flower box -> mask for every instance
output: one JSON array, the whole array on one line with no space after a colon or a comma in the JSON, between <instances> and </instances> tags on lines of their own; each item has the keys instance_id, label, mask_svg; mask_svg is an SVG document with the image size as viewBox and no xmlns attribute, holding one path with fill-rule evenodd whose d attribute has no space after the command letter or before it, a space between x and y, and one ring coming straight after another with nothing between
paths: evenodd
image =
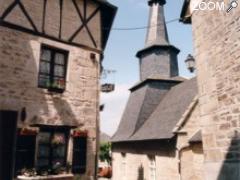
<instances>
[{"instance_id":1,"label":"flower box","mask_svg":"<svg viewBox=\"0 0 240 180\"><path fill-rule=\"evenodd\" d=\"M74 130L72 134L73 137L88 137L88 131L86 130Z\"/></svg>"},{"instance_id":2,"label":"flower box","mask_svg":"<svg viewBox=\"0 0 240 180\"><path fill-rule=\"evenodd\" d=\"M19 176L18 175L17 180L73 180L74 178L73 174L64 174L62 175L55 175L41 176L29 177L23 176Z\"/></svg>"},{"instance_id":3,"label":"flower box","mask_svg":"<svg viewBox=\"0 0 240 180\"><path fill-rule=\"evenodd\" d=\"M115 90L115 85L114 84L110 84L106 83L106 84L101 85L101 91L105 93L109 93Z\"/></svg>"},{"instance_id":4,"label":"flower box","mask_svg":"<svg viewBox=\"0 0 240 180\"><path fill-rule=\"evenodd\" d=\"M39 129L31 128L22 128L19 133L19 135L24 136L33 136L37 135L39 131L37 130Z\"/></svg>"}]
</instances>

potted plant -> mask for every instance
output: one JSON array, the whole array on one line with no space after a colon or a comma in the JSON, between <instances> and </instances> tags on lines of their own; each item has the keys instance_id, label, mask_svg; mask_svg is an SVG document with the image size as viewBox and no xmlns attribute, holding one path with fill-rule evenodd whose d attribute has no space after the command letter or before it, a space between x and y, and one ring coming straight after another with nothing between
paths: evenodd
<instances>
[{"instance_id":1,"label":"potted plant","mask_svg":"<svg viewBox=\"0 0 240 180\"><path fill-rule=\"evenodd\" d=\"M64 135L60 134L55 134L53 138L51 143L54 145L60 145L65 144L65 139Z\"/></svg>"}]
</instances>

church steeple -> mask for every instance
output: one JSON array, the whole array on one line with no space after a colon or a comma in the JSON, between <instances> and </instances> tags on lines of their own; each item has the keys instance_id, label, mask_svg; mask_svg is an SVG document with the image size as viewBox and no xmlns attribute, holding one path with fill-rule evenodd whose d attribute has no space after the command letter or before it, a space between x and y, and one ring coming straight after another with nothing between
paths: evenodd
<instances>
[{"instance_id":1,"label":"church steeple","mask_svg":"<svg viewBox=\"0 0 240 180\"><path fill-rule=\"evenodd\" d=\"M171 78L179 75L178 68L177 55L180 51L176 47L172 46L169 42L165 19L164 14L164 6L166 2L165 0L148 0L150 10L149 15L149 21L148 23L149 27L147 31L146 39L145 43L145 47L136 54L139 59L140 63L140 80L143 81L147 79L156 78L160 79L163 78Z\"/></svg>"},{"instance_id":2,"label":"church steeple","mask_svg":"<svg viewBox=\"0 0 240 180\"><path fill-rule=\"evenodd\" d=\"M148 25L149 29L148 29L146 38L145 47L150 46L154 44L157 45L168 45L169 43L167 30L165 21L164 12L164 4L166 3L165 0L149 0L148 3L150 7L149 17L149 21Z\"/></svg>"}]
</instances>

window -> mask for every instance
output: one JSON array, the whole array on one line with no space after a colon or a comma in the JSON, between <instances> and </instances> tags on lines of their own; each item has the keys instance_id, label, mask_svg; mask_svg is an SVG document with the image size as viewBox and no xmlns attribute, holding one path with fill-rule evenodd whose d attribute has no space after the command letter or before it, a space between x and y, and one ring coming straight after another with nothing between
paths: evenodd
<instances>
[{"instance_id":1,"label":"window","mask_svg":"<svg viewBox=\"0 0 240 180\"><path fill-rule=\"evenodd\" d=\"M37 169L40 173L46 171L51 173L55 173L54 171L58 168L65 168L66 166L67 152L68 138L69 134L69 130L60 130L52 129L48 128L50 129L45 129L41 130L38 136L38 143L37 164Z\"/></svg>"},{"instance_id":2,"label":"window","mask_svg":"<svg viewBox=\"0 0 240 180\"><path fill-rule=\"evenodd\" d=\"M49 90L50 91L58 92L62 92L65 90L66 82L66 76L67 64L68 52L66 51L53 48L43 45L41 49L40 63L39 68L39 75L38 86L41 88L45 88Z\"/></svg>"},{"instance_id":3,"label":"window","mask_svg":"<svg viewBox=\"0 0 240 180\"><path fill-rule=\"evenodd\" d=\"M74 137L73 142L73 153L72 168L72 172L75 174L84 174L86 171L86 164L87 158L86 160L87 144L87 137Z\"/></svg>"},{"instance_id":4,"label":"window","mask_svg":"<svg viewBox=\"0 0 240 180\"><path fill-rule=\"evenodd\" d=\"M121 153L122 157L121 167L122 173L122 179L125 180L126 178L127 165L126 160L126 153Z\"/></svg>"},{"instance_id":5,"label":"window","mask_svg":"<svg viewBox=\"0 0 240 180\"><path fill-rule=\"evenodd\" d=\"M22 135L19 129L18 134L16 148L15 168L15 175L19 175L20 174L22 169L27 168L29 169L34 167L35 154L36 140L36 135Z\"/></svg>"},{"instance_id":6,"label":"window","mask_svg":"<svg viewBox=\"0 0 240 180\"><path fill-rule=\"evenodd\" d=\"M156 163L155 156L149 156L149 174L150 178L149 176L150 180L156 180Z\"/></svg>"}]
</instances>

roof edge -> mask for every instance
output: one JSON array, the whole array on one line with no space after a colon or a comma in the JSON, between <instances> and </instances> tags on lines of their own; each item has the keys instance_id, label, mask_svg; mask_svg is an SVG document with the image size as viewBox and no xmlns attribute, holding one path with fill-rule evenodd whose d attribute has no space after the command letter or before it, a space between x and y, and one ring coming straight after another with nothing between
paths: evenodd
<instances>
[{"instance_id":1,"label":"roof edge","mask_svg":"<svg viewBox=\"0 0 240 180\"><path fill-rule=\"evenodd\" d=\"M179 49L172 45L151 45L151 46L143 48L143 49L138 51L136 55L136 57L141 58L142 55L150 51L157 49L161 49L165 50L166 49L170 49L176 52L177 55L180 51Z\"/></svg>"},{"instance_id":2,"label":"roof edge","mask_svg":"<svg viewBox=\"0 0 240 180\"><path fill-rule=\"evenodd\" d=\"M182 116L182 117L179 121L174 128L172 132L174 133L178 133L181 128L182 128L183 124L187 121L188 117L190 114L194 109L198 103L198 96L195 96L195 97L192 102L188 107L185 112Z\"/></svg>"},{"instance_id":3,"label":"roof edge","mask_svg":"<svg viewBox=\"0 0 240 180\"><path fill-rule=\"evenodd\" d=\"M156 79L152 78L148 78L143 81L138 83L129 89L131 92L136 90L140 87L141 87L150 82L166 82L177 83L177 84L182 82L185 80L178 80L169 78L163 79L165 78L160 79L162 78Z\"/></svg>"},{"instance_id":4,"label":"roof edge","mask_svg":"<svg viewBox=\"0 0 240 180\"><path fill-rule=\"evenodd\" d=\"M132 139L130 138L131 139L121 140L110 140L111 143L124 143L139 142L154 141L168 141L173 139L177 136L173 135L172 137L166 138L162 138L154 139L156 138L150 139L151 138L145 139Z\"/></svg>"},{"instance_id":5,"label":"roof edge","mask_svg":"<svg viewBox=\"0 0 240 180\"><path fill-rule=\"evenodd\" d=\"M119 8L115 6L107 1L103 0L94 0L100 4L100 8L102 9L101 13L102 29L102 49L103 51L106 47L112 27L114 20L118 9Z\"/></svg>"},{"instance_id":6,"label":"roof edge","mask_svg":"<svg viewBox=\"0 0 240 180\"><path fill-rule=\"evenodd\" d=\"M196 143L202 143L202 131L201 130L197 130L192 136L193 137L189 138L189 141L187 141L191 144Z\"/></svg>"}]
</instances>

